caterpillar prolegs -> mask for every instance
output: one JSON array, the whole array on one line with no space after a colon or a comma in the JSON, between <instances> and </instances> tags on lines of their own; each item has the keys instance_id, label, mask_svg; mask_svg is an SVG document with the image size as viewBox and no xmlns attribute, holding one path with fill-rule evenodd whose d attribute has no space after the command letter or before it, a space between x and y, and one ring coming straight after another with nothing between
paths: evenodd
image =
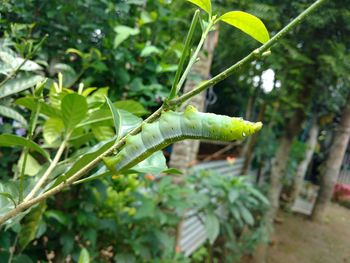
<instances>
[{"instance_id":1,"label":"caterpillar prolegs","mask_svg":"<svg viewBox=\"0 0 350 263\"><path fill-rule=\"evenodd\" d=\"M126 138L126 142L122 149L114 156L104 158L105 165L112 171L117 172L126 171L155 152L162 149L175 142L186 139L204 139L226 141L240 140L260 130L262 126L262 122L254 123L244 120L241 118L232 118L228 116L199 112L192 106L188 106L184 112L164 111L158 120L152 123L144 124L140 133Z\"/></svg>"}]
</instances>

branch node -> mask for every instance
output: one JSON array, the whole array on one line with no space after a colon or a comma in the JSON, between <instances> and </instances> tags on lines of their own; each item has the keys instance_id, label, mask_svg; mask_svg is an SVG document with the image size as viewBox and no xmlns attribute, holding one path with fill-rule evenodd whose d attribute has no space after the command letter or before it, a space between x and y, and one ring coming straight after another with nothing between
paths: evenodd
<instances>
[{"instance_id":1,"label":"branch node","mask_svg":"<svg viewBox=\"0 0 350 263\"><path fill-rule=\"evenodd\" d=\"M271 55L272 51L271 53L271 50L269 50L267 51L262 53L261 57L266 57L270 55Z\"/></svg>"}]
</instances>

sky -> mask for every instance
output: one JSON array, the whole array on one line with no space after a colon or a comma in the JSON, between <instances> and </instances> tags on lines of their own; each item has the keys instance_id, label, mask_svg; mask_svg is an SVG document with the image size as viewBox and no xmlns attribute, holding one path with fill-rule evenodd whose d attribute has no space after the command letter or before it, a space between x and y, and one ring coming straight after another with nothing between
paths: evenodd
<instances>
[{"instance_id":1,"label":"sky","mask_svg":"<svg viewBox=\"0 0 350 263\"><path fill-rule=\"evenodd\" d=\"M262 84L261 87L265 93L269 93L273 90L274 86L275 76L275 72L271 69L267 69L269 70L264 71L261 76L262 80ZM254 86L258 86L260 78L260 76L255 76L253 79ZM280 83L278 80L276 83L276 88L279 88L281 84Z\"/></svg>"}]
</instances>

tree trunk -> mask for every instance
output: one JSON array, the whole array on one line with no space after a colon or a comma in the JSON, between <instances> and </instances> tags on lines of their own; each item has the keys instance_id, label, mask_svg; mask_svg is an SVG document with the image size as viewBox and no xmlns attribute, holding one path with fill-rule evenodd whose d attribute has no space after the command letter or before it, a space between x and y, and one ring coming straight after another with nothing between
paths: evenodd
<instances>
[{"instance_id":1,"label":"tree trunk","mask_svg":"<svg viewBox=\"0 0 350 263\"><path fill-rule=\"evenodd\" d=\"M273 225L275 215L279 207L279 199L282 188L282 179L285 174L289 158L289 154L292 146L293 141L295 137L299 132L301 128L303 122L305 118L305 107L298 107L289 121L287 122L284 135L281 137L277 151L271 168L270 179L270 183L268 191L268 195L271 206L269 211L267 214L267 222ZM298 95L298 102L303 105L307 106L309 103L312 90L308 81L306 80L303 88Z\"/></svg>"},{"instance_id":2,"label":"tree trunk","mask_svg":"<svg viewBox=\"0 0 350 263\"><path fill-rule=\"evenodd\" d=\"M274 163L272 165L270 177L270 184L269 188L268 195L271 205L271 207L268 215L270 223L272 224L276 213L279 207L279 199L282 188L282 179L285 174L285 170L289 159L289 155L292 145L294 137L298 134L301 128L302 123L305 117L304 110L305 109L299 108L295 111L295 113L291 120L287 123L285 135L280 139L279 146L274 159Z\"/></svg>"},{"instance_id":3,"label":"tree trunk","mask_svg":"<svg viewBox=\"0 0 350 263\"><path fill-rule=\"evenodd\" d=\"M320 189L312 215L312 221L322 221L324 217L326 209L331 199L333 191L334 186L337 180L343 159L349 142L350 132L350 94L347 100L347 104L343 110L340 123L335 133L335 136L326 160L324 169L322 174L321 181Z\"/></svg>"},{"instance_id":4,"label":"tree trunk","mask_svg":"<svg viewBox=\"0 0 350 263\"><path fill-rule=\"evenodd\" d=\"M303 121L305 117L303 109L299 108L295 111L294 115L286 125L286 131L283 137L280 139L278 148L274 158L274 162L272 165L270 176L270 183L268 191L268 197L270 202L270 206L269 210L266 214L265 219L266 225L269 226L269 233L271 237L273 233L273 225L275 216L277 211L279 207L279 199L282 188L282 179L285 173L285 170L287 166L289 155L292 145L294 137L297 135L301 127ZM267 254L268 245L266 244L259 245L254 254L253 261L255 263L265 263Z\"/></svg>"},{"instance_id":5,"label":"tree trunk","mask_svg":"<svg viewBox=\"0 0 350 263\"><path fill-rule=\"evenodd\" d=\"M296 173L294 177L292 189L290 196L291 198L291 202L295 202L294 201L298 196L302 188L302 187L307 170L308 167L312 159L313 154L316 146L317 144L317 140L319 132L319 126L316 118L313 119L312 128L311 126L309 137L306 143L307 147L304 158L300 163L297 168Z\"/></svg>"},{"instance_id":6,"label":"tree trunk","mask_svg":"<svg viewBox=\"0 0 350 263\"><path fill-rule=\"evenodd\" d=\"M262 79L260 76L259 84L257 88L252 87L250 93L247 103L246 111L245 116L245 120L249 120L252 121L252 117L255 103L257 96L258 91L260 88L262 83ZM246 140L242 149L239 155L243 157L246 156L250 149L249 148L252 143L252 136L249 136L247 140ZM243 169L245 172L247 171L247 167L246 169L244 169L243 168L241 172L243 172ZM260 113L259 111L259 115L260 117ZM246 174L244 173L242 173L242 174Z\"/></svg>"},{"instance_id":7,"label":"tree trunk","mask_svg":"<svg viewBox=\"0 0 350 263\"><path fill-rule=\"evenodd\" d=\"M270 183L268 195L271 205L271 210L269 216L272 224L277 210L279 207L279 199L282 188L282 179L285 173L285 171L289 159L289 155L293 141L293 138L288 138L287 136L283 136L280 140L278 149L275 156L273 165L272 165L270 177Z\"/></svg>"},{"instance_id":8,"label":"tree trunk","mask_svg":"<svg viewBox=\"0 0 350 263\"><path fill-rule=\"evenodd\" d=\"M208 79L211 67L213 56L214 50L218 40L218 31L212 31L209 35L205 42L204 47L200 54L200 60L193 66L192 71L195 75L199 77L194 80L187 80L184 89L184 93L194 89L201 81ZM199 148L199 141L195 140L185 140L174 144L170 160L170 166L181 170L185 172L189 167L195 163L197 155ZM185 106L189 104L195 106L198 110L202 111L204 110L206 93L202 92L191 99Z\"/></svg>"},{"instance_id":9,"label":"tree trunk","mask_svg":"<svg viewBox=\"0 0 350 263\"><path fill-rule=\"evenodd\" d=\"M253 94L251 95L250 95L248 99L247 106L246 110L245 117L246 120L250 120L252 116L254 106L256 98L256 96L257 95Z\"/></svg>"},{"instance_id":10,"label":"tree trunk","mask_svg":"<svg viewBox=\"0 0 350 263\"><path fill-rule=\"evenodd\" d=\"M281 193L282 187L282 179L285 173L285 170L287 166L289 155L292 145L294 137L298 134L301 128L303 122L305 118L305 108L298 107L295 111L293 116L287 123L285 130L285 134L281 138L279 142L279 146L276 152L273 163L271 168L269 189L268 190L268 198L270 202L270 207L265 216L265 221L268 228L270 237L272 236L273 232L273 225L276 213L279 208L279 198ZM299 103L308 106L312 90L309 85L305 84L304 88L299 94L298 99ZM267 244L261 245L254 255L254 262L256 263L265 262L267 253ZM270 122L268 129L272 127L272 125Z\"/></svg>"}]
</instances>

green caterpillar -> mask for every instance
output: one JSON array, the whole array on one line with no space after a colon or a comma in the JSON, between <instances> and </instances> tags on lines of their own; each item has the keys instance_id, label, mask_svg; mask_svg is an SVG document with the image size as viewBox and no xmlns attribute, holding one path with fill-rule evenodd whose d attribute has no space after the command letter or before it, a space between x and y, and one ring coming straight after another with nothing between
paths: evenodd
<instances>
[{"instance_id":1,"label":"green caterpillar","mask_svg":"<svg viewBox=\"0 0 350 263\"><path fill-rule=\"evenodd\" d=\"M179 112L167 111L163 112L158 120L152 123L143 124L141 133L126 137L126 142L122 149L115 156L103 158L106 165L112 172L119 173L128 170L157 151L162 149L175 142L186 139L204 139L226 141L240 140L260 130L262 126L262 122L254 123L244 120L241 118L233 118L226 116L199 112L192 106L188 106L184 112Z\"/></svg>"}]
</instances>

